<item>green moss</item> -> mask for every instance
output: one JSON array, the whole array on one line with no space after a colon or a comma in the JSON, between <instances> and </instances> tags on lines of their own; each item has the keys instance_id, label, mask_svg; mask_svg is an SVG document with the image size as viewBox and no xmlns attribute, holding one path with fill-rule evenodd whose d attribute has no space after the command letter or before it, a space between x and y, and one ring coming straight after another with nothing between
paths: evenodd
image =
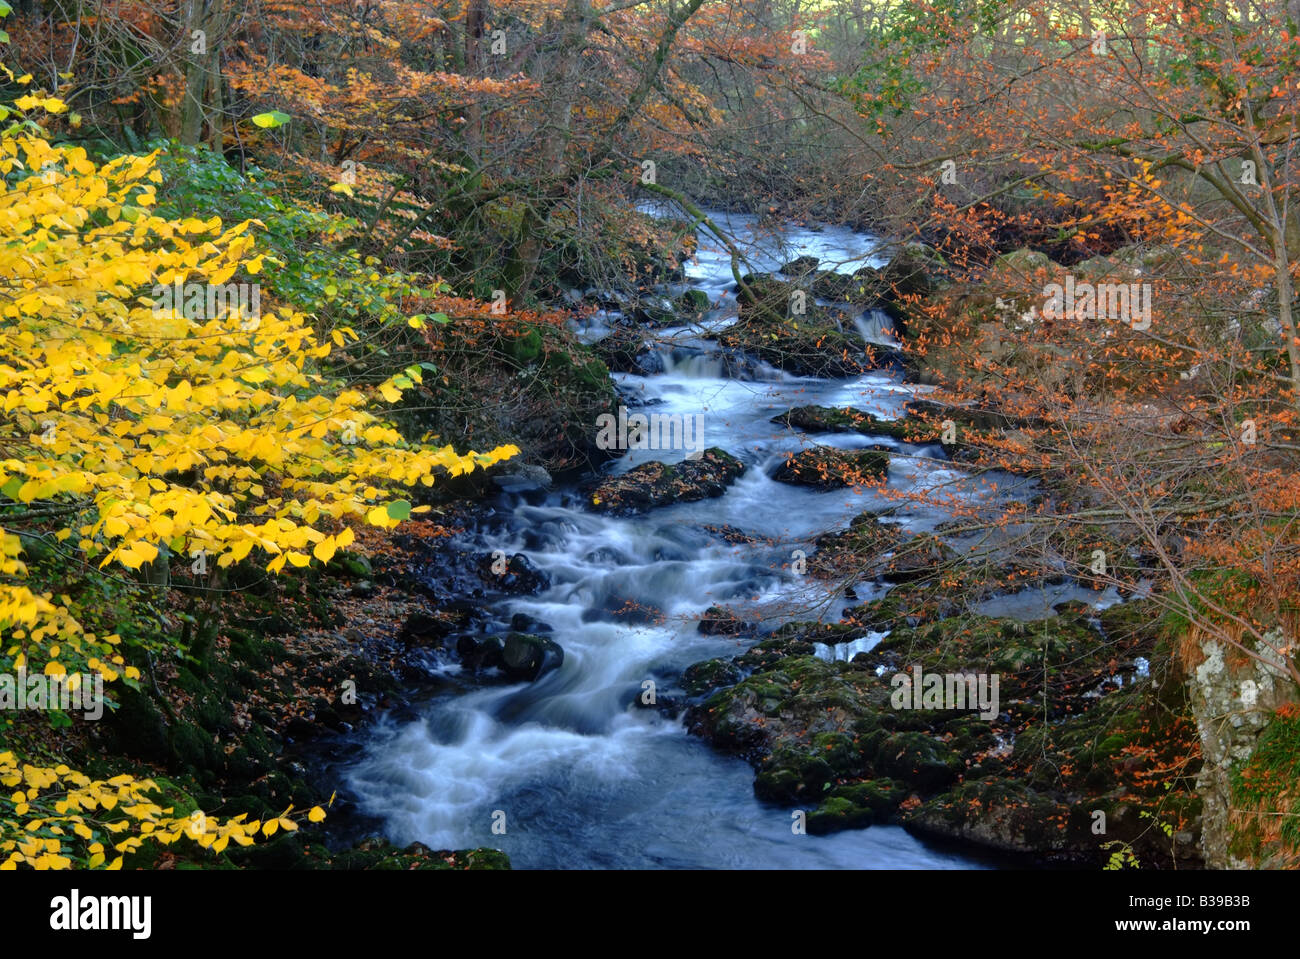
<instances>
[{"instance_id":1,"label":"green moss","mask_svg":"<svg viewBox=\"0 0 1300 959\"><path fill-rule=\"evenodd\" d=\"M1230 782L1234 805L1245 810L1258 809L1277 815L1276 834L1291 851L1300 851L1300 792L1296 789L1300 779L1300 710L1290 709L1279 713L1260 734L1249 759L1232 770ZM1272 831L1267 823L1251 826L1249 814L1244 834L1269 835Z\"/></svg>"},{"instance_id":2,"label":"green moss","mask_svg":"<svg viewBox=\"0 0 1300 959\"><path fill-rule=\"evenodd\" d=\"M855 433L872 436L887 436L901 441L930 442L937 438L933 429L922 422L909 418L897 420L882 420L868 413L849 408L836 408L821 406L804 406L794 408L772 418L771 422L783 424L804 432Z\"/></svg>"},{"instance_id":3,"label":"green moss","mask_svg":"<svg viewBox=\"0 0 1300 959\"><path fill-rule=\"evenodd\" d=\"M950 746L924 733L918 732L896 732L881 741L874 766L882 773L903 779L923 790L933 790L941 788L954 780L963 768L963 763Z\"/></svg>"},{"instance_id":4,"label":"green moss","mask_svg":"<svg viewBox=\"0 0 1300 959\"><path fill-rule=\"evenodd\" d=\"M808 832L812 834L823 834L848 828L864 828L873 824L874 814L870 808L856 805L847 798L831 797L822 802L816 809L807 816L806 824Z\"/></svg>"},{"instance_id":5,"label":"green moss","mask_svg":"<svg viewBox=\"0 0 1300 959\"><path fill-rule=\"evenodd\" d=\"M754 784L755 796L773 802L794 803L809 797L820 798L825 789L837 778L836 772L823 757L797 748L780 747L774 752L756 777Z\"/></svg>"},{"instance_id":6,"label":"green moss","mask_svg":"<svg viewBox=\"0 0 1300 959\"><path fill-rule=\"evenodd\" d=\"M726 659L715 659L694 664L685 670L682 680L683 687L690 695L699 695L719 687L733 685L742 679L742 671Z\"/></svg>"},{"instance_id":7,"label":"green moss","mask_svg":"<svg viewBox=\"0 0 1300 959\"><path fill-rule=\"evenodd\" d=\"M509 342L506 349L508 353L512 358L521 363L527 363L533 361L542 353L542 339L540 333L535 329L530 328L522 335Z\"/></svg>"}]
</instances>

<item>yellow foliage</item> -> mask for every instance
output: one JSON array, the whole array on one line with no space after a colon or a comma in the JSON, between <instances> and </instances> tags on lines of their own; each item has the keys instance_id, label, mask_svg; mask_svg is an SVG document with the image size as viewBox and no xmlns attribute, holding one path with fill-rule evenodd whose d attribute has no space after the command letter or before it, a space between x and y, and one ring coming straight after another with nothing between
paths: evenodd
<instances>
[{"instance_id":1,"label":"yellow foliage","mask_svg":"<svg viewBox=\"0 0 1300 959\"><path fill-rule=\"evenodd\" d=\"M59 537L70 538L102 567L115 563L130 569L177 554L187 559L202 550L222 568L258 552L269 571L328 560L346 541L317 527L351 519L394 527L395 485L430 484L438 468L455 476L517 454L512 445L483 454L409 444L371 408L400 398L413 380L399 375L365 392L325 380L315 366L343 337L318 339L306 317L282 307L247 316L229 300L199 316L169 293L231 282L250 283L263 265L248 221L227 228L219 219L172 221L150 214L160 177L153 154L93 163L82 149L54 145L16 124L0 138L0 358L0 494L17 504L56 504L72 517ZM87 637L52 596L37 596L16 581L24 572L15 537L0 531L0 654L24 656L29 669L44 668L53 641L97 651L106 678L116 677L110 642ZM26 96L19 108L60 110L59 101Z\"/></svg>"},{"instance_id":2,"label":"yellow foliage","mask_svg":"<svg viewBox=\"0 0 1300 959\"><path fill-rule=\"evenodd\" d=\"M90 868L121 869L125 856L149 844L168 846L182 838L219 854L233 841L237 845L251 845L259 835L270 836L278 829L297 830L297 822L290 816L293 806L265 824L241 814L223 821L196 810L187 816L174 815L174 808L157 805L158 784L123 774L97 781L62 764L48 769L21 762L12 751L0 752L0 870ZM319 805L305 814L313 824L326 818ZM108 847L119 854L109 861Z\"/></svg>"}]
</instances>

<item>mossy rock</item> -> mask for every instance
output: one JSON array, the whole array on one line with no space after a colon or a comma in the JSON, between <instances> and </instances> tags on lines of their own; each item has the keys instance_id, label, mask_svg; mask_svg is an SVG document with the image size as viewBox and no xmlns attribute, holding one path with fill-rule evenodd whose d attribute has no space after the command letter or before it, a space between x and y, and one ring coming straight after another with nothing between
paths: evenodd
<instances>
[{"instance_id":1,"label":"mossy rock","mask_svg":"<svg viewBox=\"0 0 1300 959\"><path fill-rule=\"evenodd\" d=\"M868 807L857 805L847 798L832 796L825 800L806 817L806 827L809 834L826 834L846 829L868 827L874 822L874 812Z\"/></svg>"},{"instance_id":2,"label":"mossy rock","mask_svg":"<svg viewBox=\"0 0 1300 959\"><path fill-rule=\"evenodd\" d=\"M875 759L875 766L881 773L900 780L923 792L932 792L943 788L955 780L965 766L951 746L921 732L898 732L886 737L880 744Z\"/></svg>"},{"instance_id":3,"label":"mossy rock","mask_svg":"<svg viewBox=\"0 0 1300 959\"><path fill-rule=\"evenodd\" d=\"M756 301L750 300L744 292L738 292L739 317L736 323L708 336L724 346L759 358L778 368L797 375L839 377L859 375L875 364L875 358L867 353L860 337L843 331L827 308L815 304L812 292L797 285L765 277L750 277L748 286ZM796 312L799 300L797 294L803 294L804 312Z\"/></svg>"},{"instance_id":4,"label":"mossy rock","mask_svg":"<svg viewBox=\"0 0 1300 959\"><path fill-rule=\"evenodd\" d=\"M734 660L735 664L742 669L757 673L761 673L781 663L789 657L810 656L814 655L814 646L800 634L774 636L756 644Z\"/></svg>"},{"instance_id":5,"label":"mossy rock","mask_svg":"<svg viewBox=\"0 0 1300 959\"><path fill-rule=\"evenodd\" d=\"M887 475L890 457L887 452L872 450L841 450L829 447L813 447L798 452L779 465L772 477L776 481L796 485L809 486L818 489L832 489L864 484L881 479Z\"/></svg>"},{"instance_id":6,"label":"mossy rock","mask_svg":"<svg viewBox=\"0 0 1300 959\"><path fill-rule=\"evenodd\" d=\"M778 423L806 433L855 433L872 436L887 436L901 441L928 442L935 440L937 436L927 424L907 418L896 420L882 420L871 414L849 408L837 408L811 405L793 408L772 418L771 422Z\"/></svg>"},{"instance_id":7,"label":"mossy rock","mask_svg":"<svg viewBox=\"0 0 1300 959\"><path fill-rule=\"evenodd\" d=\"M684 671L681 683L687 693L694 696L706 694L720 688L734 685L744 677L741 669L726 659L714 659L693 664Z\"/></svg>"},{"instance_id":8,"label":"mossy rock","mask_svg":"<svg viewBox=\"0 0 1300 959\"><path fill-rule=\"evenodd\" d=\"M862 828L889 820L907 795L907 790L890 779L877 779L830 789L821 803L807 818L808 833L823 834L850 828Z\"/></svg>"},{"instance_id":9,"label":"mossy rock","mask_svg":"<svg viewBox=\"0 0 1300 959\"><path fill-rule=\"evenodd\" d=\"M963 840L1001 851L1047 855L1053 853L1089 854L1079 845L1090 819L1085 812L1040 794L1020 783L998 780L980 780L965 783L902 814L905 824L911 829L924 835ZM1076 829L1068 828L1073 817Z\"/></svg>"},{"instance_id":10,"label":"mossy rock","mask_svg":"<svg viewBox=\"0 0 1300 959\"><path fill-rule=\"evenodd\" d=\"M780 803L797 803L809 797L820 797L825 787L837 778L836 772L828 762L820 756L800 750L783 748L774 752L755 778L754 791L757 798Z\"/></svg>"},{"instance_id":11,"label":"mossy rock","mask_svg":"<svg viewBox=\"0 0 1300 959\"><path fill-rule=\"evenodd\" d=\"M890 630L899 625L905 625L902 603L898 596L888 595L845 609L843 619L852 624L876 631Z\"/></svg>"},{"instance_id":12,"label":"mossy rock","mask_svg":"<svg viewBox=\"0 0 1300 959\"><path fill-rule=\"evenodd\" d=\"M1300 782L1300 708L1286 705L1259 734L1250 757L1231 769L1230 786L1234 809L1232 847L1238 856L1263 868L1293 866L1300 858L1300 798L1295 785Z\"/></svg>"},{"instance_id":13,"label":"mossy rock","mask_svg":"<svg viewBox=\"0 0 1300 959\"><path fill-rule=\"evenodd\" d=\"M373 579L374 575L372 564L368 558L358 553L350 551L340 551L335 553L326 566L327 571L335 574L358 579L369 580Z\"/></svg>"},{"instance_id":14,"label":"mossy rock","mask_svg":"<svg viewBox=\"0 0 1300 959\"><path fill-rule=\"evenodd\" d=\"M745 472L745 464L719 448L713 447L703 451L699 457L672 464L657 462L643 463L620 475L608 477L588 487L588 503L597 511L622 515L631 515L676 502L690 502L721 496L731 484Z\"/></svg>"},{"instance_id":15,"label":"mossy rock","mask_svg":"<svg viewBox=\"0 0 1300 959\"><path fill-rule=\"evenodd\" d=\"M708 295L704 290L692 288L685 291L672 303L675 309L688 315L688 317L697 319L707 312L712 306Z\"/></svg>"},{"instance_id":16,"label":"mossy rock","mask_svg":"<svg viewBox=\"0 0 1300 959\"><path fill-rule=\"evenodd\" d=\"M521 335L507 342L505 348L507 353L516 361L522 363L529 363L536 359L541 354L543 343L540 333L535 329L530 329Z\"/></svg>"},{"instance_id":17,"label":"mossy rock","mask_svg":"<svg viewBox=\"0 0 1300 959\"><path fill-rule=\"evenodd\" d=\"M958 559L956 552L938 537L930 533L911 534L899 526L884 522L874 513L868 512L855 517L847 530L822 535L816 541L817 550L810 562L810 567L815 574L838 577L848 573L880 578L896 583L920 579L952 566Z\"/></svg>"}]
</instances>

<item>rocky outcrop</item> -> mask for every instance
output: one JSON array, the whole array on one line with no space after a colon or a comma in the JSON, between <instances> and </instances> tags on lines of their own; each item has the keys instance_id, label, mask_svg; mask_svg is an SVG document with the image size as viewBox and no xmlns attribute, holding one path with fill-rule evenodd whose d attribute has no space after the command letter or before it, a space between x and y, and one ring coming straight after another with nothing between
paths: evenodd
<instances>
[{"instance_id":1,"label":"rocky outcrop","mask_svg":"<svg viewBox=\"0 0 1300 959\"><path fill-rule=\"evenodd\" d=\"M744 463L720 449L712 448L703 451L698 459L689 459L673 464L658 462L644 463L616 476L607 477L588 487L587 500L592 508L601 512L630 515L673 503L694 501L721 496L728 486L745 472Z\"/></svg>"},{"instance_id":2,"label":"rocky outcrop","mask_svg":"<svg viewBox=\"0 0 1300 959\"><path fill-rule=\"evenodd\" d=\"M735 323L709 336L727 348L744 351L790 373L807 376L843 377L857 375L877 365L878 358L866 352L862 339L853 331L846 332L829 309L817 304L813 292L801 285L763 277L751 277L747 288L753 299L742 292L738 294L739 316Z\"/></svg>"},{"instance_id":3,"label":"rocky outcrop","mask_svg":"<svg viewBox=\"0 0 1300 959\"><path fill-rule=\"evenodd\" d=\"M1275 647L1283 645L1281 633L1273 633L1272 645L1247 639L1259 660L1206 636L1197 643L1187 682L1190 706L1198 728L1204 762L1196 787L1205 801L1202 840L1207 867L1216 869L1265 868L1289 858L1293 866L1300 847L1300 832L1291 829L1291 842L1267 842L1269 830L1248 814L1234 818L1234 784L1247 800L1259 783L1244 786L1241 773L1249 767L1263 732L1273 724L1285 725L1286 714L1279 720L1276 712L1300 701L1300 691L1283 669Z\"/></svg>"},{"instance_id":4,"label":"rocky outcrop","mask_svg":"<svg viewBox=\"0 0 1300 959\"><path fill-rule=\"evenodd\" d=\"M792 409L773 417L771 421L805 433L855 433L871 436L886 436L900 441L917 442L930 442L937 438L937 433L924 423L907 419L885 420L868 413L848 408L837 409L823 406L803 406Z\"/></svg>"},{"instance_id":5,"label":"rocky outcrop","mask_svg":"<svg viewBox=\"0 0 1300 959\"><path fill-rule=\"evenodd\" d=\"M841 450L830 447L811 447L794 454L779 465L771 477L778 482L827 489L858 485L882 479L888 473L889 457L887 452L872 450Z\"/></svg>"},{"instance_id":6,"label":"rocky outcrop","mask_svg":"<svg viewBox=\"0 0 1300 959\"><path fill-rule=\"evenodd\" d=\"M811 655L813 644L829 638L824 624L792 624L740 656L690 667L688 727L718 748L744 756L756 767L755 792L760 798L805 809L810 833L899 821L915 831L1043 860L1103 865L1117 849L1129 849L1144 865L1197 864L1195 832L1200 803L1185 787L1151 780L1177 748L1195 749L1187 730L1170 717L1179 689L1137 674L1132 657L1152 642L1151 633L1097 632L1087 619L1072 614L1030 622L962 616L916 626L898 625L886 639L851 662L831 662ZM913 677L983 675L996 696L974 708L910 694ZM865 635L862 627L838 626L842 638ZM1136 619L1130 611L1113 623Z\"/></svg>"}]
</instances>

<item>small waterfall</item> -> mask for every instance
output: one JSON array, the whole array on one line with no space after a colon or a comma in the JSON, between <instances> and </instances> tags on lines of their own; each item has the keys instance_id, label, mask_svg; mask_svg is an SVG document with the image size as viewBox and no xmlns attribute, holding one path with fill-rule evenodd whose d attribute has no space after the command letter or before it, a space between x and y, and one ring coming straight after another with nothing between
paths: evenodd
<instances>
[{"instance_id":1,"label":"small waterfall","mask_svg":"<svg viewBox=\"0 0 1300 959\"><path fill-rule=\"evenodd\" d=\"M894 348L898 347L898 337L893 325L892 319L884 310L877 308L872 308L867 310L853 321L859 334L867 344L883 346Z\"/></svg>"},{"instance_id":2,"label":"small waterfall","mask_svg":"<svg viewBox=\"0 0 1300 959\"><path fill-rule=\"evenodd\" d=\"M676 346L658 351L663 364L663 373L680 377L698 379L719 379L724 377L726 366L726 360L722 353L717 351L709 352L699 349Z\"/></svg>"}]
</instances>

